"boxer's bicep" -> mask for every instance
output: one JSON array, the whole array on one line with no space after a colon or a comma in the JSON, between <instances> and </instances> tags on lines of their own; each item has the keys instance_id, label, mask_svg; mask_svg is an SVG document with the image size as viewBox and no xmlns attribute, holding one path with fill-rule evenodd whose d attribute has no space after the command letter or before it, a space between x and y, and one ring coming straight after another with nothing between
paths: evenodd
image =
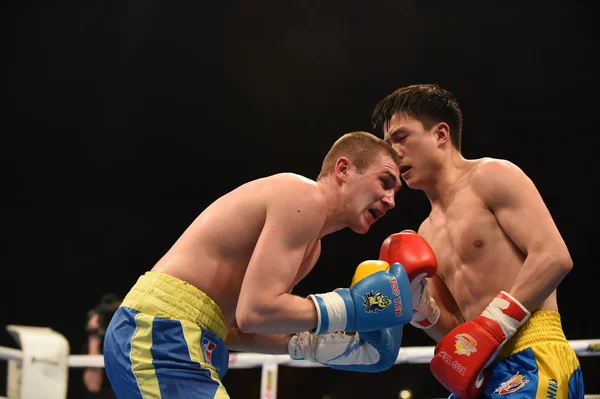
<instances>
[{"instance_id":1,"label":"boxer's bicep","mask_svg":"<svg viewBox=\"0 0 600 399\"><path fill-rule=\"evenodd\" d=\"M533 182L519 167L507 161L495 160L483 163L473 171L472 185L476 192L494 215L502 229L516 246L525 254L536 252L554 252L560 255L560 251L566 251L566 246L559 232L545 203Z\"/></svg>"},{"instance_id":2,"label":"boxer's bicep","mask_svg":"<svg viewBox=\"0 0 600 399\"><path fill-rule=\"evenodd\" d=\"M287 293L293 284L304 259L306 251L309 245L319 234L324 221L324 214L311 203L310 197L302 196L297 196L293 198L282 199L272 204L267 211L265 224L255 247L245 275L240 294L239 300L242 305L265 306L276 301L280 295Z\"/></svg>"},{"instance_id":3,"label":"boxer's bicep","mask_svg":"<svg viewBox=\"0 0 600 399\"><path fill-rule=\"evenodd\" d=\"M519 249L524 260L514 279L513 285L505 289L528 309L533 310L538 308L555 290L574 265L568 249L545 203L533 182L519 167L507 161L496 160L487 162L473 171L472 185L485 204L494 215L498 224L511 243Z\"/></svg>"}]
</instances>

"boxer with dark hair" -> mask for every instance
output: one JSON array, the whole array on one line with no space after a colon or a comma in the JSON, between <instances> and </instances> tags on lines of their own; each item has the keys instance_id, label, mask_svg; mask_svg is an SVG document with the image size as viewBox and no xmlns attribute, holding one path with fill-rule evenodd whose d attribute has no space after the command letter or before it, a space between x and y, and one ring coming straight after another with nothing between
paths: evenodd
<instances>
[{"instance_id":1,"label":"boxer with dark hair","mask_svg":"<svg viewBox=\"0 0 600 399\"><path fill-rule=\"evenodd\" d=\"M581 367L563 332L556 294L557 287L573 266L569 251L540 194L531 179L516 165L506 160L490 158L466 159L461 155L462 113L455 97L451 92L435 84L422 84L399 88L378 103L372 115L373 126L383 128L384 140L394 148L402 160L401 177L410 188L424 191L432 206L429 215L421 224L417 234L397 234L390 238L389 247L398 248L387 253L400 253L387 258L389 262L403 261L403 247L417 239L428 241L437 259L438 272L413 280L414 326L423 330L437 342L430 366L433 374L456 398L522 397L583 398L584 390Z\"/></svg>"}]
</instances>

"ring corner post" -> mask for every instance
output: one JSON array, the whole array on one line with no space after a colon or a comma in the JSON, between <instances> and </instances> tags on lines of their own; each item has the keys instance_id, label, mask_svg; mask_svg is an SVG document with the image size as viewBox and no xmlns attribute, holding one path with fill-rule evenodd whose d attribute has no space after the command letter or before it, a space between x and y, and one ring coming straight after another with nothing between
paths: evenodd
<instances>
[{"instance_id":1,"label":"ring corner post","mask_svg":"<svg viewBox=\"0 0 600 399\"><path fill-rule=\"evenodd\" d=\"M7 330L20 346L22 351L22 357L20 367L16 364L9 368L8 380L11 385L11 393L21 399L35 399L39 398L54 399L66 399L68 386L68 360L70 348L68 341L63 335L49 328L15 325L7 325Z\"/></svg>"}]
</instances>

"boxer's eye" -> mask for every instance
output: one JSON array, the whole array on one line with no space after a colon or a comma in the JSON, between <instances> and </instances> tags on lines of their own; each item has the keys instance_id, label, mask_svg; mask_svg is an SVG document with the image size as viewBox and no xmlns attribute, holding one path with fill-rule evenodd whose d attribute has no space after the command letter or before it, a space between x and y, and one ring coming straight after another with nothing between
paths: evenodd
<instances>
[{"instance_id":1,"label":"boxer's eye","mask_svg":"<svg viewBox=\"0 0 600 399\"><path fill-rule=\"evenodd\" d=\"M388 190L394 188L394 180L388 176L386 175L387 176L383 177L380 179L383 184L384 189Z\"/></svg>"}]
</instances>

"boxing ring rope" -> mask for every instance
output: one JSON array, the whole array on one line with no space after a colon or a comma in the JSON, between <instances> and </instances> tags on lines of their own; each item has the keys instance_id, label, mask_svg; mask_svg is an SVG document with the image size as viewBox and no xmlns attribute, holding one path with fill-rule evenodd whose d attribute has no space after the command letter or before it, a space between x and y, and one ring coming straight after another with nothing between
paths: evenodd
<instances>
[{"instance_id":1,"label":"boxing ring rope","mask_svg":"<svg viewBox=\"0 0 600 399\"><path fill-rule=\"evenodd\" d=\"M8 325L7 329L20 345L22 350L0 346L0 360L5 360L9 363L7 381L7 394L9 399L30 399L43 397L47 399L66 399L68 368L104 367L103 355L69 355L69 345L65 337L50 328ZM279 366L300 367L327 367L318 363L292 359L287 355L269 355L253 353L230 353L229 369L244 369L262 367L260 399L277 399L277 374ZM395 364L419 364L428 363L433 356L434 346L402 347ZM578 357L591 357L600 356L600 339L583 339L568 341ZM600 398L600 395L586 395L585 398Z\"/></svg>"}]
</instances>

